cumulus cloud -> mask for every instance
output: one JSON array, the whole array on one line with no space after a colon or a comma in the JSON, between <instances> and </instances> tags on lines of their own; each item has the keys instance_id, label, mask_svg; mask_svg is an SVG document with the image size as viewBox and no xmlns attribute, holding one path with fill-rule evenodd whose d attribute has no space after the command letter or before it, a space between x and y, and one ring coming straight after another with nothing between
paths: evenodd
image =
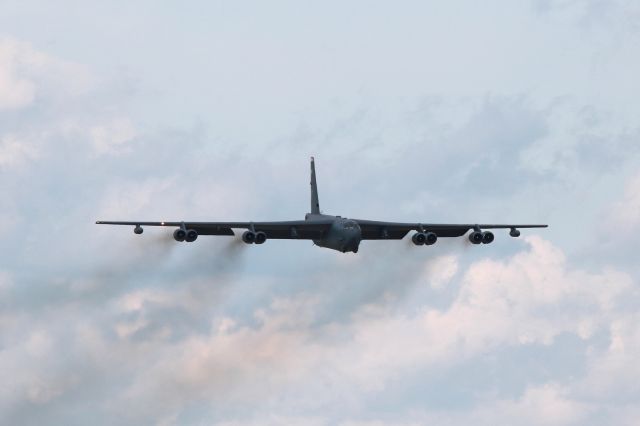
<instances>
[{"instance_id":1,"label":"cumulus cloud","mask_svg":"<svg viewBox=\"0 0 640 426\"><path fill-rule=\"evenodd\" d=\"M20 109L31 106L39 96L67 96L85 92L91 86L91 78L86 68L81 65L55 58L33 48L30 44L6 37L0 39L0 110L7 110Z\"/></svg>"},{"instance_id":2,"label":"cumulus cloud","mask_svg":"<svg viewBox=\"0 0 640 426\"><path fill-rule=\"evenodd\" d=\"M426 266L424 271L426 280L428 280L434 289L441 289L449 283L458 271L458 263L456 257L452 255L447 255L435 258L429 261Z\"/></svg>"},{"instance_id":3,"label":"cumulus cloud","mask_svg":"<svg viewBox=\"0 0 640 426\"><path fill-rule=\"evenodd\" d=\"M584 384L552 382L525 388L517 398L491 399L491 388L478 395L467 412L445 416L451 424L463 424L473 417L483 424L493 424L501 419L535 418L532 424L571 424L583 422L589 410L601 409L590 400L595 392L607 392L614 382L617 390L624 373L634 390L635 368L629 369L636 355L625 347L637 347L638 334L633 318L619 313L617 308L635 291L628 276L614 272L590 273L570 267L562 251L548 242L534 237L527 239L528 248L502 261L478 260L464 269L461 286L451 304L443 309L430 308L426 299L421 310L412 314L383 307L371 310L372 304L355 305L351 318L316 327L315 319L323 308L322 299L308 294L276 300L268 307L254 311L254 326L210 310L208 327L200 334L190 333L178 341L168 339L175 324L165 323L165 332L134 336L141 328L149 325L147 315L159 306L180 306L186 300L179 296L182 290L138 290L125 293L101 314L111 319L106 329L95 320L71 330L77 345L70 350L86 353L84 361L103 371L111 371L115 365L127 365L135 374L132 379L116 384L121 396L109 403L106 413L125 407L124 421L179 419L194 403L210 415L222 406L241 424L251 424L251 418L238 414L231 408L252 404L254 410L270 410L281 419L295 420L295 405L312 414L309 419L329 423L331 418L347 420L352 410L368 398L396 398L394 383L410 379L430 383L430 371L454 371L482 354L504 348L551 346L568 334L599 348L597 333L612 331L612 343L596 351L590 361L600 366L589 370ZM64 389L89 385L76 375L72 381L47 385L36 375L26 394L37 403L56 399ZM32 357L50 350L58 339L38 332L8 352L23 351ZM416 401L409 409L417 413L417 419L440 418L431 408ZM334 404L341 399L347 404L329 416L320 414L321 407ZM592 389L591 395L584 394L586 388Z\"/></svg>"},{"instance_id":4,"label":"cumulus cloud","mask_svg":"<svg viewBox=\"0 0 640 426\"><path fill-rule=\"evenodd\" d=\"M0 105L3 109L18 108L23 107L31 103L35 96L35 86L31 81L23 79L16 79L12 70L13 64L8 63L7 47L3 46L3 53L2 58L3 62L1 69L4 71L0 75Z\"/></svg>"}]
</instances>

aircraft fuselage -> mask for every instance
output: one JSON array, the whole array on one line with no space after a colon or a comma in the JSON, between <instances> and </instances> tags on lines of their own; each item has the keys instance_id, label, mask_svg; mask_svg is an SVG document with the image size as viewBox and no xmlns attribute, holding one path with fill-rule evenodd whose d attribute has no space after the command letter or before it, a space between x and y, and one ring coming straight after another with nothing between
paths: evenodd
<instances>
[{"instance_id":1,"label":"aircraft fuselage","mask_svg":"<svg viewBox=\"0 0 640 426\"><path fill-rule=\"evenodd\" d=\"M311 222L320 220L325 221L329 219L333 220L333 223L323 239L313 240L314 244L318 246L335 250L345 253L350 252L357 253L362 237L362 232L357 222L353 220L339 216L335 216L309 213L305 217L305 221Z\"/></svg>"}]
</instances>

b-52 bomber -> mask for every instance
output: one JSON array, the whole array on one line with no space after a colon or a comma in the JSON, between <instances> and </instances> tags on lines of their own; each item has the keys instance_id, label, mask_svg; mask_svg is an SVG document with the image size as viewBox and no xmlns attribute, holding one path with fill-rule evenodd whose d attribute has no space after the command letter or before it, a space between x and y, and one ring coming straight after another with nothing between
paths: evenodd
<instances>
[{"instance_id":1,"label":"b-52 bomber","mask_svg":"<svg viewBox=\"0 0 640 426\"><path fill-rule=\"evenodd\" d=\"M311 156L311 210L303 220L268 222L213 222L167 221L154 222L138 221L97 221L96 224L117 225L127 225L134 226L134 234L143 234L143 226L174 227L173 237L177 241L195 242L199 235L235 236L233 229L246 229L242 235L243 242L249 244L262 244L271 239L312 240L316 246L337 250L344 253L349 252L357 253L362 240L401 240L411 231L416 231L411 238L413 243L418 246L429 246L435 244L440 237L461 237L471 230L467 238L473 244L488 244L494 241L494 234L486 229L509 229L510 237L520 237L519 228L546 228L548 225L465 224L403 223L353 219L323 214L320 211L314 159Z\"/></svg>"}]
</instances>

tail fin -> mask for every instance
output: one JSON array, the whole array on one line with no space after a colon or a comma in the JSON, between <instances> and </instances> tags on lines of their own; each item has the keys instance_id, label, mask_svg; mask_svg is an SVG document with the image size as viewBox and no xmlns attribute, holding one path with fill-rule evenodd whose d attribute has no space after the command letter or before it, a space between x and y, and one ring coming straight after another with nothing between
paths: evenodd
<instances>
[{"instance_id":1,"label":"tail fin","mask_svg":"<svg viewBox=\"0 0 640 426\"><path fill-rule=\"evenodd\" d=\"M318 194L316 178L315 167L314 157L311 157L311 183L310 181L311 187L311 214L319 214L320 212Z\"/></svg>"}]
</instances>

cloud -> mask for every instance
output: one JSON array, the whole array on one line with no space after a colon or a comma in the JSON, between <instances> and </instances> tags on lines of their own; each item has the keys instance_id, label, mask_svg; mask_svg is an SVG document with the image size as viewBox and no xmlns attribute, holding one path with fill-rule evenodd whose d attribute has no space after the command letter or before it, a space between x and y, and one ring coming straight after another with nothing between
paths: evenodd
<instances>
[{"instance_id":1,"label":"cloud","mask_svg":"<svg viewBox=\"0 0 640 426\"><path fill-rule=\"evenodd\" d=\"M92 138L95 151L98 155L108 153L112 154L122 152L124 145L135 137L136 133L133 125L130 120L123 118L113 120L113 122L106 125L96 125L91 127L89 131Z\"/></svg>"},{"instance_id":2,"label":"cloud","mask_svg":"<svg viewBox=\"0 0 640 426\"><path fill-rule=\"evenodd\" d=\"M622 24L625 30L634 29L640 21L640 9L635 2L628 0L616 0L604 2L595 0L589 1L567 0L534 0L533 3L536 10L544 14L559 14L573 18L584 27L589 28L596 26L600 26L610 28L613 23ZM620 27L615 29L619 31Z\"/></svg>"},{"instance_id":3,"label":"cloud","mask_svg":"<svg viewBox=\"0 0 640 426\"><path fill-rule=\"evenodd\" d=\"M469 3L464 10L414 3L410 17L398 7L349 7L338 21L329 3L293 16L271 7L249 16L243 8L199 9L207 24L201 27L185 9L159 5L145 20L133 8L126 17L112 8L82 20L84 6L50 9L44 27L62 26L53 44L37 25L38 17L23 18L30 1L19 5L3 4L0 22L32 42L4 38L0 43L0 260L0 369L8 373L0 390L0 422L11 424L114 424L399 424L631 424L638 415L638 274L633 243L598 245L598 230L615 225L621 234L638 227L633 213L638 159L636 100L629 84L637 67L632 19L617 33L622 1L590 27L579 24L583 5L552 6L547 14L532 16L526 6L503 2L500 13ZM308 207L308 154L318 156L321 203L326 212L373 219L441 222L548 221L552 228L514 240L499 232L491 247L471 247L464 240L440 241L433 247L416 248L408 241L364 242L357 257L319 249L308 242L269 241L261 247L245 246L236 239L200 237L195 244L177 244L168 230L149 227L138 237L127 227L96 227L95 219L250 220L301 218Z\"/></svg>"},{"instance_id":4,"label":"cloud","mask_svg":"<svg viewBox=\"0 0 640 426\"><path fill-rule=\"evenodd\" d=\"M18 167L29 161L33 160L38 156L38 151L32 143L20 140L14 135L9 134L4 136L0 141L0 170L7 168Z\"/></svg>"},{"instance_id":5,"label":"cloud","mask_svg":"<svg viewBox=\"0 0 640 426\"><path fill-rule=\"evenodd\" d=\"M608 219L612 222L610 226L620 234L633 234L640 226L640 174L631 178L626 184L622 199L612 206Z\"/></svg>"},{"instance_id":6,"label":"cloud","mask_svg":"<svg viewBox=\"0 0 640 426\"><path fill-rule=\"evenodd\" d=\"M458 270L458 265L457 258L452 255L448 255L442 256L433 259L428 262L424 270L425 278L430 281L430 285L437 290L441 289L449 283L456 274Z\"/></svg>"},{"instance_id":7,"label":"cloud","mask_svg":"<svg viewBox=\"0 0 640 426\"><path fill-rule=\"evenodd\" d=\"M24 107L32 103L35 97L35 85L31 80L17 78L14 74L13 70L14 66L14 60L13 53L5 41L0 47L0 59L1 63L0 70L3 70L0 74L0 109L11 109Z\"/></svg>"},{"instance_id":8,"label":"cloud","mask_svg":"<svg viewBox=\"0 0 640 426\"><path fill-rule=\"evenodd\" d=\"M494 424L499 421L516 422L520 424L541 425L563 425L584 423L589 417L589 408L587 404L574 401L567 395L567 391L556 385L545 385L538 387L528 388L518 400L502 400L490 403L487 407L477 409L470 417L478 420L476 424L485 425Z\"/></svg>"},{"instance_id":9,"label":"cloud","mask_svg":"<svg viewBox=\"0 0 640 426\"><path fill-rule=\"evenodd\" d=\"M618 374L630 374L628 385L634 384L629 366L636 354L615 355L628 345L637 345L638 334L633 318L617 312L619 305L635 291L628 276L610 270L595 274L571 268L561 250L538 237L527 238L527 249L501 261L477 260L462 271L461 287L452 291L455 299L444 309L432 309L424 299L422 309L411 314L374 302L354 306L350 319L316 326L315 320L325 307L321 298L305 294L273 301L268 308L254 310L255 325L212 311L207 315L209 326L197 334L187 333L177 340L168 338L176 324L166 323L156 333L134 337L139 330L160 319L150 315L159 307L181 306L188 311L199 310L180 288L132 290L98 312L94 320L68 330L75 335L72 351L81 351L93 370L111 371L115 365L127 366L114 380L120 396L103 409L108 418L124 408L124 421L136 423L144 419L179 419L194 406L209 414L224 406L220 419L236 418L239 424L251 424L251 414L271 409L275 418L296 420L296 405L322 424L330 422L320 409L344 398L343 408L334 410L331 418L344 420L368 398L395 398L395 383L418 380L430 383L432 371L443 371L446 377L477 357L504 348L549 347L568 333L598 348L598 334L612 332L611 346L589 361L602 367L589 369L583 385L572 381L528 386L518 398L494 398L490 387L475 397L468 412L447 415L451 424L463 424L473 417L483 424L492 424L499 419L529 418L545 407L543 417L535 417L540 424L567 424L584 422L586 409L597 409L582 393L586 388L610 392L609 386L619 386ZM62 389L81 389L87 385L82 372L69 384L36 386L31 393L37 400L55 401ZM26 351L33 356L61 340L38 332L9 352ZM443 418L419 403L411 408L418 418ZM251 403L253 408L243 416L235 410Z\"/></svg>"},{"instance_id":10,"label":"cloud","mask_svg":"<svg viewBox=\"0 0 640 426\"><path fill-rule=\"evenodd\" d=\"M9 38L0 38L0 110L17 110L32 106L39 96L66 96L83 93L91 86L91 78L86 68L78 64L54 58L33 48L30 44Z\"/></svg>"}]
</instances>

